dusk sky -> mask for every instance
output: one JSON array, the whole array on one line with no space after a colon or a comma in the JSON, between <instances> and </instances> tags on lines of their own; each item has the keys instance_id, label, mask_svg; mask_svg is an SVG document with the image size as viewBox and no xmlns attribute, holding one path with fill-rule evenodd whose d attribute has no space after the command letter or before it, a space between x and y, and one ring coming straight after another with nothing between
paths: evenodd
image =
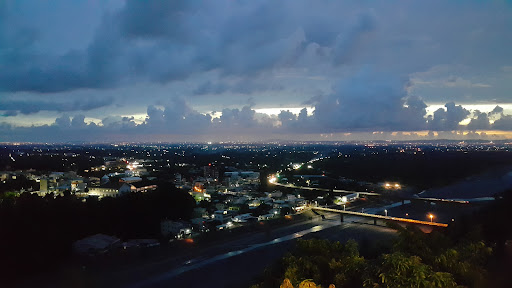
<instances>
[{"instance_id":1,"label":"dusk sky","mask_svg":"<svg viewBox=\"0 0 512 288\"><path fill-rule=\"evenodd\" d=\"M341 140L492 139L512 138L512 2L508 1L236 1L168 1L76 0L40 1L0 0L0 142L19 141L45 142L84 141L168 141Z\"/></svg>"}]
</instances>

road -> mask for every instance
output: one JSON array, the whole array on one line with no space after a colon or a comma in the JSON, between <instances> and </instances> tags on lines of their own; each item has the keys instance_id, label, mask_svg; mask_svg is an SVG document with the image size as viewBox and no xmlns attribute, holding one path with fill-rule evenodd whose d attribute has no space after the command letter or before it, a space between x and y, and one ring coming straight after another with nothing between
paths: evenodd
<instances>
[{"instance_id":1,"label":"road","mask_svg":"<svg viewBox=\"0 0 512 288\"><path fill-rule=\"evenodd\" d=\"M371 239L382 233L386 237L393 237L394 231L383 227L350 223L341 223L337 214L327 214L325 221L318 217L311 221L291 227L285 227L274 232L270 240L256 241L263 239L258 235L250 235L246 238L237 240L224 245L233 247L227 252L208 255L203 255L198 258L193 257L181 264L131 283L123 287L133 288L154 287L247 287L254 282L255 277L261 275L266 267L280 258L293 247L296 239L315 237L345 241L350 238Z\"/></svg>"},{"instance_id":2,"label":"road","mask_svg":"<svg viewBox=\"0 0 512 288\"><path fill-rule=\"evenodd\" d=\"M296 239L314 237L339 241L345 241L349 239L362 240L368 242L377 239L386 240L394 237L395 231L385 227L363 224L350 223L350 216L345 217L345 223L340 223L339 215L326 213L325 221L317 214L312 219L267 231L240 235L234 239L230 239L228 234L225 241L212 243L203 246L193 244L189 247L170 251L160 247L155 247L152 256L139 260L135 258L116 265L110 262L100 262L88 265L86 269L68 267L57 271L51 275L47 273L39 279L33 279L18 287L125 287L130 288L141 287L211 287L247 287L256 282L255 278L263 274L264 269L283 256L294 247ZM392 241L378 241L388 243Z\"/></svg>"},{"instance_id":3,"label":"road","mask_svg":"<svg viewBox=\"0 0 512 288\"><path fill-rule=\"evenodd\" d=\"M150 287L220 287L224 288L247 287L257 282L257 277L263 274L265 268L272 264L293 248L296 240L289 240L275 245L267 246L261 249L256 249L247 253L219 261L211 265L205 266L200 269L184 273L174 278L163 281ZM304 235L303 238L319 238L345 242L346 240L354 238L360 242L372 242L370 241L391 243L396 232L387 228L378 226L347 223L340 225L335 225L329 228L316 232Z\"/></svg>"},{"instance_id":4,"label":"road","mask_svg":"<svg viewBox=\"0 0 512 288\"><path fill-rule=\"evenodd\" d=\"M326 215L324 220L319 216L309 212L313 219L265 231L239 235L232 239L226 234L226 241L219 241L202 245L197 245L193 243L188 247L171 250L160 247L151 248L140 250L142 254L152 251L150 257L134 258L121 258L121 261L99 261L88 264L86 268L78 267L65 267L50 274L46 273L38 279L29 279L24 283L20 283L19 287L125 287L130 288L141 287L202 287L206 284L210 287L248 287L256 282L255 278L263 274L264 269L282 257L293 248L296 240L300 238L318 238L339 241L345 241L349 239L361 240L367 242L391 243L390 239L394 238L395 231L385 227L365 224L351 223L359 220L350 216L345 216L345 222L341 223L339 215L321 212Z\"/></svg>"},{"instance_id":5,"label":"road","mask_svg":"<svg viewBox=\"0 0 512 288\"><path fill-rule=\"evenodd\" d=\"M308 190L313 190L324 191L328 192L332 190L324 188L310 187L298 186L291 184L283 184L275 182L270 182L270 184L283 187L290 188ZM339 193L343 193L347 194L358 193L361 195L378 196L382 195L378 193L369 192L351 191L345 190L333 189L332 192Z\"/></svg>"},{"instance_id":6,"label":"road","mask_svg":"<svg viewBox=\"0 0 512 288\"><path fill-rule=\"evenodd\" d=\"M189 251L168 258L121 270L109 273L107 282L114 284L124 283L119 287L153 287L161 282L171 281L178 276L194 270L202 270L214 265L218 262L252 252L266 250L268 249L273 250L274 246L279 246L284 243L304 236L311 233L317 232L336 225L340 225L340 221L323 221L320 216L316 216L311 220L305 221L263 232L259 232L251 233L235 239L228 239L224 242L218 243L197 249L194 247L190 247Z\"/></svg>"},{"instance_id":7,"label":"road","mask_svg":"<svg viewBox=\"0 0 512 288\"><path fill-rule=\"evenodd\" d=\"M153 287L159 284L170 284L176 277L188 272L213 265L217 265L224 260L250 252L258 252L255 250L264 250L272 246L280 246L279 244L300 238L308 234L324 230L340 224L340 223L333 221L325 221L322 223L313 227L267 241L262 243L253 244L241 249L231 251L208 258L203 257L191 259L185 262L180 266L169 271L142 281L137 282L134 284L126 287L132 288Z\"/></svg>"}]
</instances>

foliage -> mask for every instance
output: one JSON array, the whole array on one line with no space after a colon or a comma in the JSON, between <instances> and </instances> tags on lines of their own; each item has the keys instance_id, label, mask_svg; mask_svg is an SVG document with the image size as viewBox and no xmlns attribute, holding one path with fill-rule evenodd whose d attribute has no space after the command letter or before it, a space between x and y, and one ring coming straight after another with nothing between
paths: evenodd
<instances>
[{"instance_id":1,"label":"foliage","mask_svg":"<svg viewBox=\"0 0 512 288\"><path fill-rule=\"evenodd\" d=\"M186 219L191 217L195 203L192 197L187 193L165 183L160 183L158 190L145 193L131 193L115 198L106 197L101 200L89 198L85 203L68 192L54 198L51 194L41 198L35 194L23 193L18 197L8 199L8 201L0 201L0 254L4 263L10 263L1 272L13 277L20 273L28 273L35 269L41 270L41 267L50 267L56 264L70 254L72 243L87 236L102 233L119 237L123 239L138 238L159 238L160 226L160 221L164 219Z\"/></svg>"},{"instance_id":2,"label":"foliage","mask_svg":"<svg viewBox=\"0 0 512 288\"><path fill-rule=\"evenodd\" d=\"M284 279L288 279L293 287L301 287L307 283L313 282L318 283L327 287L331 284L341 287L347 286L354 287L362 286L362 282L358 274L364 268L365 260L359 254L356 241L349 241L345 244L323 240L312 239L310 240L298 240L296 248L293 254L289 254L282 259L279 266L276 270L277 274L282 273L282 277L274 277L270 274L267 278L274 279L274 282L270 281L266 281L259 286L262 287L277 287ZM304 282L306 279L310 282Z\"/></svg>"},{"instance_id":3,"label":"foliage","mask_svg":"<svg viewBox=\"0 0 512 288\"><path fill-rule=\"evenodd\" d=\"M316 239L306 240L298 240L294 251L282 258L279 263L266 272L264 281L255 287L278 287L280 282L282 287L301 287L302 283L313 283L307 285L321 285L327 287L332 284L338 287L455 287L462 285L468 287L484 287L487 273L485 268L493 250L482 241L467 241L463 239L452 239L445 234L437 231L425 233L415 227L400 228L392 250L373 259L366 259L359 254L358 244L352 240L348 240L345 244Z\"/></svg>"},{"instance_id":4,"label":"foliage","mask_svg":"<svg viewBox=\"0 0 512 288\"><path fill-rule=\"evenodd\" d=\"M251 210L252 215L254 216L258 216L266 214L268 214L272 207L269 205L265 203L262 203L254 209Z\"/></svg>"},{"instance_id":5,"label":"foliage","mask_svg":"<svg viewBox=\"0 0 512 288\"><path fill-rule=\"evenodd\" d=\"M357 244L351 240L345 244L323 240L298 240L295 250L266 271L264 280L258 287L277 287L287 278L294 287L307 279L326 287L331 284L342 287L456 287L460 285L466 287L507 287L512 277L508 270L511 264L506 259L505 240L512 238L512 229L501 221L509 218L509 211L512 206L512 190L497 196L498 200L489 206L452 224L445 230L434 230L430 233L426 233L414 226L403 228L396 225L391 226L399 232L391 251L366 259L359 255Z\"/></svg>"},{"instance_id":6,"label":"foliage","mask_svg":"<svg viewBox=\"0 0 512 288\"><path fill-rule=\"evenodd\" d=\"M373 283L367 280L365 284L370 287L394 287L398 288L403 287L456 287L456 284L451 274L446 272L437 272L433 271L432 267L421 262L421 258L417 256L408 256L399 252L395 252L395 253L383 255L378 269L377 270L378 280ZM373 285L367 285L371 283Z\"/></svg>"},{"instance_id":7,"label":"foliage","mask_svg":"<svg viewBox=\"0 0 512 288\"><path fill-rule=\"evenodd\" d=\"M14 192L22 190L22 189L30 191L31 190L37 190L39 189L39 185L36 181L27 179L24 175L18 175L16 179L9 179L5 181L0 181L0 196L5 193L10 192Z\"/></svg>"}]
</instances>

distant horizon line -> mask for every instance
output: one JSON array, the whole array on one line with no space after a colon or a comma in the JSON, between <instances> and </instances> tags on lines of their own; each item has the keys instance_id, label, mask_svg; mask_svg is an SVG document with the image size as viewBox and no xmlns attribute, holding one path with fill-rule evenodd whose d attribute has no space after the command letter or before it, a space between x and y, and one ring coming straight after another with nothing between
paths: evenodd
<instances>
[{"instance_id":1,"label":"distant horizon line","mask_svg":"<svg viewBox=\"0 0 512 288\"><path fill-rule=\"evenodd\" d=\"M7 145L11 146L24 145L134 145L161 145L170 144L174 145L178 144L199 145L212 145L235 144L333 144L337 143L348 144L363 144L380 143L384 144L395 143L438 143L442 142L449 143L472 143L491 144L496 143L512 145L512 141L509 139L497 139L493 140L485 139L466 139L462 140L458 139L419 139L415 140L329 140L317 141L309 140L305 141L295 140L276 140L254 141L150 141L146 142L142 141L96 141L87 142L83 141L69 141L47 142L18 141L0 142L0 145Z\"/></svg>"}]
</instances>

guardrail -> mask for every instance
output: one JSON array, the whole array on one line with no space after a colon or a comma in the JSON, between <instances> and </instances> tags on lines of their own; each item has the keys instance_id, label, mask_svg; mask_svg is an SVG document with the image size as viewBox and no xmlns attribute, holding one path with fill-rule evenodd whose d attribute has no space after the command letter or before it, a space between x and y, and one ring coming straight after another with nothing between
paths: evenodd
<instances>
[{"instance_id":1,"label":"guardrail","mask_svg":"<svg viewBox=\"0 0 512 288\"><path fill-rule=\"evenodd\" d=\"M282 184L274 182L270 182L271 185L274 185L283 187L299 189L308 190L315 190L324 191L328 192L331 191L335 193L348 193L346 194L358 193L362 195L380 196L382 194L370 192L353 191L334 189L332 190L324 188L316 187L311 187L297 186L290 184Z\"/></svg>"},{"instance_id":2,"label":"guardrail","mask_svg":"<svg viewBox=\"0 0 512 288\"><path fill-rule=\"evenodd\" d=\"M446 227L449 225L443 223L424 221L405 218L387 216L372 214L358 212L350 211L319 207L311 207L311 209L316 210L345 214L363 217L378 219L387 220L417 224L432 226L442 227Z\"/></svg>"}]
</instances>

